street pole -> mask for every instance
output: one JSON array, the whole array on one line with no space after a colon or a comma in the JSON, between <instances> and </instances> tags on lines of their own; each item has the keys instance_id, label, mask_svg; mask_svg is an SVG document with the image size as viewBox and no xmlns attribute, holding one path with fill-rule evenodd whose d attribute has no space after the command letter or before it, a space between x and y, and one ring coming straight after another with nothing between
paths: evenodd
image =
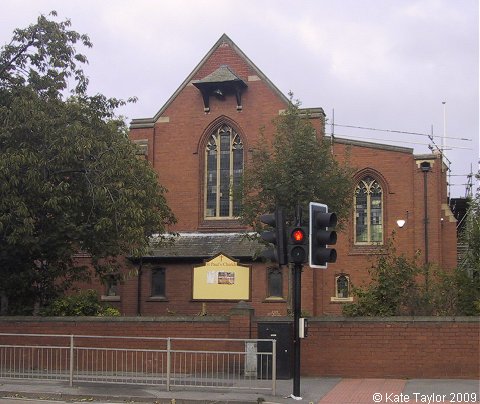
<instances>
[{"instance_id":1,"label":"street pole","mask_svg":"<svg viewBox=\"0 0 480 404\"><path fill-rule=\"evenodd\" d=\"M291 397L297 400L301 400L300 391L300 347L301 341L299 335L299 325L301 313L301 275L303 267L302 263L294 262L292 269L293 275L293 292L294 324L293 351L294 356L293 379L293 393ZM302 210L299 204L297 204L295 215L296 226L301 227L302 225Z\"/></svg>"},{"instance_id":2,"label":"street pole","mask_svg":"<svg viewBox=\"0 0 480 404\"><path fill-rule=\"evenodd\" d=\"M300 346L301 340L299 337L299 324L301 313L301 275L303 264L294 264L293 269L293 275L294 291L293 295L294 305L294 356L293 389L293 398L301 398L300 395Z\"/></svg>"},{"instance_id":3,"label":"street pole","mask_svg":"<svg viewBox=\"0 0 480 404\"><path fill-rule=\"evenodd\" d=\"M428 181L427 175L431 168L430 163L424 161L421 165L421 169L424 175L424 241L425 249L424 253L425 259L425 266L424 270L425 282L425 287L428 293L429 287L429 248L428 227L429 223L428 206L428 187L427 185Z\"/></svg>"}]
</instances>

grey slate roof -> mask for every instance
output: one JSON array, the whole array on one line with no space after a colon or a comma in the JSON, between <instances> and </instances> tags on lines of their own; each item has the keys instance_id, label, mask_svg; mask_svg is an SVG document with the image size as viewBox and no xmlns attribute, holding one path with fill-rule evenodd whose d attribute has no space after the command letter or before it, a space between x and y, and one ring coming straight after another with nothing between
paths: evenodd
<instances>
[{"instance_id":1,"label":"grey slate roof","mask_svg":"<svg viewBox=\"0 0 480 404\"><path fill-rule=\"evenodd\" d=\"M193 84L198 83L218 83L236 81L240 81L245 84L242 79L237 76L227 65L223 65L202 79L197 81L194 81Z\"/></svg>"},{"instance_id":2,"label":"grey slate roof","mask_svg":"<svg viewBox=\"0 0 480 404\"><path fill-rule=\"evenodd\" d=\"M247 237L247 234L253 235L253 233L179 233L178 236L173 238L173 242L162 246L153 248L151 254L146 256L148 258L167 258L171 259L175 258L179 259L192 258L210 258L220 253L227 255L233 258L255 258L266 246L251 238Z\"/></svg>"}]
</instances>

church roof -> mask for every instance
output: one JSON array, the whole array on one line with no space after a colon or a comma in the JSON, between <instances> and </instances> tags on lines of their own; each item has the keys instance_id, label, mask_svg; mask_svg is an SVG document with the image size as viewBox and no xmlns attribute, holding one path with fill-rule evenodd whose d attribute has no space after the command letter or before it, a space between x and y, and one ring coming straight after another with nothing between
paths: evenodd
<instances>
[{"instance_id":1,"label":"church roof","mask_svg":"<svg viewBox=\"0 0 480 404\"><path fill-rule=\"evenodd\" d=\"M236 75L229 66L223 65L217 69L213 72L202 79L193 82L194 86L197 83L215 83L236 82L241 82L245 84L243 80Z\"/></svg>"},{"instance_id":2,"label":"church roof","mask_svg":"<svg viewBox=\"0 0 480 404\"><path fill-rule=\"evenodd\" d=\"M335 143L361 147L385 150L396 152L404 153L413 154L413 148L406 147L402 146L398 146L387 144L377 143L346 138L335 136L333 142ZM329 141L333 141L332 140L331 136L326 135L325 139Z\"/></svg>"},{"instance_id":3,"label":"church roof","mask_svg":"<svg viewBox=\"0 0 480 404\"><path fill-rule=\"evenodd\" d=\"M253 233L237 232L239 233L208 233L192 232L190 233L179 233L178 236L172 238L167 236L172 241L158 247L154 247L149 255L147 255L143 258L183 259L203 259L210 258L220 253L235 258L245 258L254 259L266 247L253 237Z\"/></svg>"}]
</instances>

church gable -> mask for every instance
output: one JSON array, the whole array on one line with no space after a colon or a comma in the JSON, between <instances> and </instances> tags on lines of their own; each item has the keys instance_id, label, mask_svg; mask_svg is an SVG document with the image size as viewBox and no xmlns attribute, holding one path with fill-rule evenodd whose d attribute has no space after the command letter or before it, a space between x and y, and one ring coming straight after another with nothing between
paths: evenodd
<instances>
[{"instance_id":1,"label":"church gable","mask_svg":"<svg viewBox=\"0 0 480 404\"><path fill-rule=\"evenodd\" d=\"M198 111L205 113L211 112L210 105L206 105L213 95L215 99L228 105L233 104L234 108L233 113L243 110L241 101L243 93L249 92L250 98L252 93L261 86L263 95L271 97L273 102L285 105L289 100L277 88L225 33L220 38L179 87L175 92L152 118L132 120L131 125L132 129L150 126L170 119L170 107L177 102L189 102L188 107L192 107L190 103L194 99ZM214 82L224 83L218 88L212 88L206 97L207 87Z\"/></svg>"},{"instance_id":2,"label":"church gable","mask_svg":"<svg viewBox=\"0 0 480 404\"><path fill-rule=\"evenodd\" d=\"M195 70L192 80L200 80L211 74L220 66L227 66L240 78L248 82L248 76L253 76L257 73L248 62L245 55L241 54L235 44L225 35L223 35L206 56L206 59L202 60Z\"/></svg>"},{"instance_id":3,"label":"church gable","mask_svg":"<svg viewBox=\"0 0 480 404\"><path fill-rule=\"evenodd\" d=\"M233 192L239 185L250 148L258 141L261 127L269 137L273 135L272 119L285 109L289 101L231 40L226 34L222 36L153 118L132 120L130 137L145 146L145 154L159 175L159 180L169 191L167 198L179 220L176 229L180 231L214 230L225 228L239 230L245 227L237 219L240 207L237 193Z\"/></svg>"}]
</instances>

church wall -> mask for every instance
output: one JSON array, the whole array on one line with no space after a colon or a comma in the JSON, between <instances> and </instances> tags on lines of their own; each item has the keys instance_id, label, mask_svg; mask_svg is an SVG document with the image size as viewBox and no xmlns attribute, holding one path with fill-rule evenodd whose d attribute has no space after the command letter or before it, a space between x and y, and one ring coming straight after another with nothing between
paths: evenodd
<instances>
[{"instance_id":1,"label":"church wall","mask_svg":"<svg viewBox=\"0 0 480 404\"><path fill-rule=\"evenodd\" d=\"M219 119L226 116L241 133L245 149L245 160L249 156L258 139L260 128L265 127L267 134L272 134L272 120L285 106L284 102L261 80L250 67L228 48L220 48L197 73L193 79L200 79L222 64L228 64L248 85L242 96L242 111L237 111L235 97L229 96L222 101L210 96L210 112L205 114L201 94L192 84L188 84L167 107L155 124L152 154L149 153L149 158L159 176L159 182L168 189L167 200L179 220L174 230L179 231L196 230L200 227L218 227L213 223L203 222L203 207L202 194L205 135L208 128ZM132 129L132 138L137 139L144 135L144 129Z\"/></svg>"},{"instance_id":2,"label":"church wall","mask_svg":"<svg viewBox=\"0 0 480 404\"><path fill-rule=\"evenodd\" d=\"M150 128L133 127L130 134L133 140L147 139L148 143L148 159L158 174L160 183L168 189L167 200L179 221L172 230L194 232L223 232L245 230L244 226L234 220L203 220L204 153L207 136L220 119L227 119L241 134L244 145L244 160L247 164L263 126L268 140L273 137L272 121L286 106L285 101L257 71L233 47L224 42L214 49L189 78L190 82L180 89L159 113ZM359 180L364 175L372 175L381 183L383 191L383 204L384 242L393 236L396 252L412 257L420 251L420 262L425 259L424 230L424 175L420 168L421 159L414 156L412 149L363 142L335 139L333 147L335 159L348 162L355 170L354 180ZM382 251L382 246L366 245L354 245L353 210L336 244L338 259L326 269L311 269L306 267L302 275L302 309L310 315L341 314L342 302L335 298L335 276L347 273L353 285L360 286L370 281L369 269ZM446 204L446 179L439 156L429 155L424 158L431 163L431 171L427 173L428 235L428 260L448 268L455 266L456 252L455 223L447 219L447 211L442 209L442 204ZM170 311L182 314L195 315L203 310L201 303L191 301L191 271L196 262L159 263L166 268L167 301L149 299L151 281L148 267L143 270L141 284L141 314L146 315L164 315ZM234 95L221 100L210 96L210 112L205 112L201 93L191 82L205 77L222 65L228 65L249 87L242 92L242 110L238 112ZM272 316L285 315L289 308L288 269L284 269L284 301L267 300L267 277L266 264L254 262L252 266L252 285L251 304L259 315ZM136 283L128 281L122 289L121 307L124 313L132 314L131 307L137 304ZM208 312L220 314L229 310L233 303L206 302ZM324 133L324 118L310 119L320 138ZM397 224L398 218L407 221L401 229Z\"/></svg>"},{"instance_id":3,"label":"church wall","mask_svg":"<svg viewBox=\"0 0 480 404\"><path fill-rule=\"evenodd\" d=\"M478 340L479 326L478 319L462 317L417 317L369 318L353 319L337 317L310 318L308 335L301 343L301 375L318 377L395 378L478 379L480 375L478 366L479 348ZM175 338L205 338L213 341L182 341L182 348L196 351L200 349L225 350L225 346L214 338L238 338L245 339L256 338L258 323L275 320L257 316L255 311L233 308L227 316L182 316L105 318L77 317L0 317L0 332L14 334L1 336L1 345L32 345L32 340L26 338L24 334L34 334L35 344L58 346L60 340L58 335L63 335L68 346L70 335L100 336L89 341L97 347L112 348L113 342L104 336ZM123 346L138 349L159 349L160 340L122 340ZM138 360L133 363L132 372L138 372ZM145 361L151 360L151 355L145 355ZM283 322L291 320L287 318L278 318ZM47 335L39 338L38 333Z\"/></svg>"}]
</instances>

